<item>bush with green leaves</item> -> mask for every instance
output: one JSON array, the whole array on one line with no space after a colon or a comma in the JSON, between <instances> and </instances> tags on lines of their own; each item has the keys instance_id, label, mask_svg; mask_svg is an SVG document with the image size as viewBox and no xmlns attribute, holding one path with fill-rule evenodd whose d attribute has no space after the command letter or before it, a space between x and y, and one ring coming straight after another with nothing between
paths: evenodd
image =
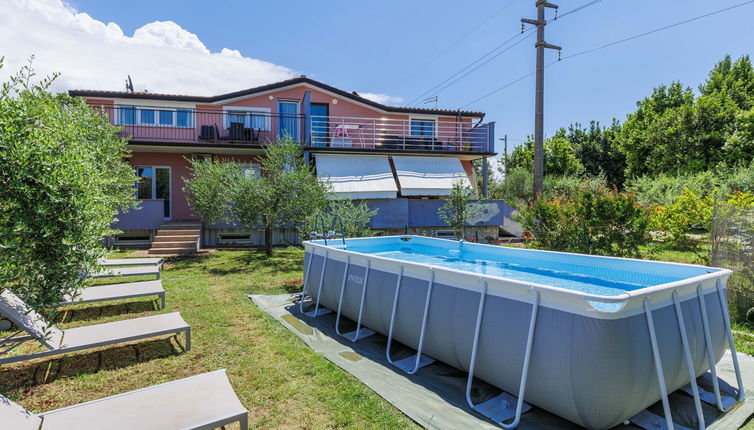
<instances>
[{"instance_id":1,"label":"bush with green leaves","mask_svg":"<svg viewBox=\"0 0 754 430\"><path fill-rule=\"evenodd\" d=\"M49 89L54 77L35 82L31 66L27 66L3 84L0 93L0 285L11 289L36 310L52 309L67 296L77 294L84 285L82 274L98 270L98 261L107 254L102 242L105 237L117 233L110 226L119 209L126 210L135 206L133 185L137 179L132 168L124 159L129 155L126 144L106 117L89 106L81 99L51 93Z\"/></svg>"},{"instance_id":2,"label":"bush with green leaves","mask_svg":"<svg viewBox=\"0 0 754 430\"><path fill-rule=\"evenodd\" d=\"M338 214L342 220L345 237L370 237L375 235L375 231L368 227L372 219L377 213L379 209L371 209L365 201L356 201L348 199L329 199L327 209L320 214L325 218L316 225L317 215L316 213L310 215L299 234L301 238L310 238L311 231L321 231L323 222L325 230L331 230L340 235L340 224L336 218Z\"/></svg>"},{"instance_id":3,"label":"bush with green leaves","mask_svg":"<svg viewBox=\"0 0 754 430\"><path fill-rule=\"evenodd\" d=\"M211 224L224 218L223 214L229 209L234 221L248 229L262 228L265 232L265 251L268 256L273 255L273 230L277 228L300 228L312 214L320 212L327 206L327 198L328 184L323 184L313 172L311 166L303 160L303 148L289 137L285 137L273 142L268 143L261 164L261 176L242 175L237 165L230 160L219 160L211 162L198 162L194 164L192 177L184 179L185 189L191 191L190 203L202 221Z\"/></svg>"},{"instance_id":4,"label":"bush with green leaves","mask_svg":"<svg viewBox=\"0 0 754 430\"><path fill-rule=\"evenodd\" d=\"M743 192L754 191L754 162L747 165L729 167L722 165L715 169L695 173L675 175L666 174L652 177L644 176L631 181L627 187L631 191L635 193L640 203L646 206L669 205L687 190L697 195L707 196L716 190L724 194L728 194L737 191Z\"/></svg>"},{"instance_id":5,"label":"bush with green leaves","mask_svg":"<svg viewBox=\"0 0 754 430\"><path fill-rule=\"evenodd\" d=\"M581 190L572 194L557 195L548 199L540 199L530 207L522 209L517 218L525 231L528 246L536 248L569 252L628 257L641 257L640 247L650 241L647 212L637 202L633 194L611 190L605 187L598 190Z\"/></svg>"},{"instance_id":6,"label":"bush with green leaves","mask_svg":"<svg viewBox=\"0 0 754 430\"><path fill-rule=\"evenodd\" d=\"M183 190L186 194L187 202L194 212L205 224L210 225L223 221L232 223L231 201L226 198L227 190L231 190L239 181L242 175L240 167L231 160L213 159L209 160L201 159L191 159L191 166L192 178L183 178L184 182Z\"/></svg>"},{"instance_id":7,"label":"bush with green leaves","mask_svg":"<svg viewBox=\"0 0 754 430\"><path fill-rule=\"evenodd\" d=\"M460 240L465 238L466 225L484 209L478 202L469 202L473 192L471 188L464 184L461 180L454 181L451 193L446 200L446 203L437 211L441 221L454 230L456 239Z\"/></svg>"}]
</instances>

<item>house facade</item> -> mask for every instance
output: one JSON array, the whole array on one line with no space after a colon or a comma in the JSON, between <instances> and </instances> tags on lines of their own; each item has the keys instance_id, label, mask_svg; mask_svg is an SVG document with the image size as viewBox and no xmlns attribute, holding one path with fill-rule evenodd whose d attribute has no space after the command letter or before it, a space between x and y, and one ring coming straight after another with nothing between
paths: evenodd
<instances>
[{"instance_id":1,"label":"house facade","mask_svg":"<svg viewBox=\"0 0 754 430\"><path fill-rule=\"evenodd\" d=\"M116 239L118 245L148 245L165 222L197 220L183 193L183 178L190 177L190 159L198 157L220 157L238 162L248 174L259 174L265 146L285 134L304 145L306 158L314 165L318 176L331 182L334 197L364 200L378 210L371 227L385 233L434 232L443 228L436 215L442 197L448 195L454 181L460 180L475 188L477 183L472 162L481 159L486 170L486 158L494 155L494 123L483 123L484 112L387 106L303 76L280 82L217 96L196 96L135 92L72 90L69 95L85 98L90 105L102 110L129 140L130 162L140 179L135 191L142 204L140 209L120 214L114 225L125 232ZM232 244L260 245L264 239L261 233L223 224L202 227L201 240L204 246ZM486 228L484 237L497 236L496 230L509 208L501 202L486 202L488 209L475 225ZM275 232L274 242L296 242L294 230Z\"/></svg>"}]
</instances>

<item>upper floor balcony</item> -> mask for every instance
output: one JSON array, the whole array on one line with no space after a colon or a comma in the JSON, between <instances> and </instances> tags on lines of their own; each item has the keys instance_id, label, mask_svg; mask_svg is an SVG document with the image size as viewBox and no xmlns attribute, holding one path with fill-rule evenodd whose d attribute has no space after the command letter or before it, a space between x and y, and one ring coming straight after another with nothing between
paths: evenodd
<instances>
[{"instance_id":1,"label":"upper floor balcony","mask_svg":"<svg viewBox=\"0 0 754 430\"><path fill-rule=\"evenodd\" d=\"M494 123L474 124L467 118L463 119L422 117L401 119L377 117L373 118L322 116L308 114L276 113L268 110L247 108L206 110L176 107L97 105L114 125L121 127L121 134L135 144L151 144L230 145L251 148L262 148L269 142L275 141L279 136L288 135L313 151L374 152L444 152L486 155L494 153Z\"/></svg>"}]
</instances>

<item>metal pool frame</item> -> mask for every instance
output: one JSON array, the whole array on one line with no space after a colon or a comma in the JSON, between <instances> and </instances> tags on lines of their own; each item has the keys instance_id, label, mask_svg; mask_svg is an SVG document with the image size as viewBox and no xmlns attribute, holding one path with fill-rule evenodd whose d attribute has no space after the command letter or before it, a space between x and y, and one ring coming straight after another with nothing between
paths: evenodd
<instances>
[{"instance_id":1,"label":"metal pool frame","mask_svg":"<svg viewBox=\"0 0 754 430\"><path fill-rule=\"evenodd\" d=\"M323 258L315 301L314 311L305 314L313 318L331 312L320 304L327 263L335 254L345 258L345 268L339 292L336 321L337 333L352 342L373 334L372 330L361 326L370 271L374 261L390 265L399 264L385 352L387 361L410 375L435 360L422 353L432 293L437 273L447 274L462 273L467 276L476 276L481 286L473 336L473 342L465 394L468 406L506 430L519 426L522 413L531 408L524 401L538 313L543 296L551 306L553 299L567 299L570 305L589 307L589 302L610 303L624 303L624 310L629 304L644 315L663 407L665 424L669 430L674 429L652 312L654 303L668 302L672 304L679 327L684 360L689 374L690 390L701 429L705 429L700 390L697 384L681 304L679 290L686 295L695 294L698 299L708 362L713 384L714 404L721 413L731 409L725 407L717 378L708 317L702 282L715 278L715 288L719 298L726 339L731 352L738 386L738 402L744 399L743 383L731 330L726 298L722 279L731 273L723 269L690 279L630 291L614 296L597 295L546 285L508 279L359 253L347 250L347 245L325 245L315 242L304 242L308 260L305 268L303 289L300 302L300 311L304 313L304 306L313 258L319 249ZM516 398L505 392L480 404L474 404L471 397L478 345L486 299L489 293L489 282L493 280L503 280L526 291L531 310L518 392ZM394 324L401 287L407 267L414 271L427 270L429 278L419 331L419 341L415 355L394 362L391 355ZM364 278L359 307L356 330L346 334L339 332L343 298L350 266L354 254L366 259ZM464 242L456 242L462 249ZM645 410L640 415L650 414Z\"/></svg>"}]
</instances>

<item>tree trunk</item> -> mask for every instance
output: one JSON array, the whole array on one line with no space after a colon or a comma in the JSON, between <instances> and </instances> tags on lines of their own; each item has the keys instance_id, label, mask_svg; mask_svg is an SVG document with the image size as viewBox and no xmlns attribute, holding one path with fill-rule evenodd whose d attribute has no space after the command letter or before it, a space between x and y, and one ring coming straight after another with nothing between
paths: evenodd
<instances>
[{"instance_id":1,"label":"tree trunk","mask_svg":"<svg viewBox=\"0 0 754 430\"><path fill-rule=\"evenodd\" d=\"M272 227L266 225L265 230L265 252L268 257L272 256L273 254L273 231Z\"/></svg>"}]
</instances>

